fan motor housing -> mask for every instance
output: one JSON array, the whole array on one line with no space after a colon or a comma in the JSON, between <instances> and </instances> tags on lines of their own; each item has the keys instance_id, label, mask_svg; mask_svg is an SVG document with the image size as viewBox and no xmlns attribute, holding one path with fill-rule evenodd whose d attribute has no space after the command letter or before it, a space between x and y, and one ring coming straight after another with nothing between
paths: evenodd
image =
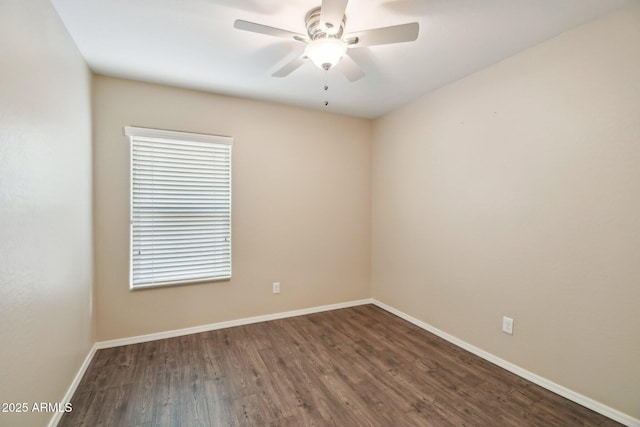
<instances>
[{"instance_id":1,"label":"fan motor housing","mask_svg":"<svg viewBox=\"0 0 640 427\"><path fill-rule=\"evenodd\" d=\"M346 15L341 19L340 26L337 31L334 29L329 30L326 26L322 24L320 19L321 11L321 7L312 8L306 15L305 20L308 35L311 40L315 40L321 38L342 38L346 21Z\"/></svg>"}]
</instances>

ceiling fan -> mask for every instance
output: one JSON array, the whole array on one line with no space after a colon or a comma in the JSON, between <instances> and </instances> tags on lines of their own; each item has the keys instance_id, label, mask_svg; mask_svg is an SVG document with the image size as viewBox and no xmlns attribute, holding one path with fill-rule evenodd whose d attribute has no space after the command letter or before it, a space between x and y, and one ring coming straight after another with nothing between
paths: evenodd
<instances>
[{"instance_id":1,"label":"ceiling fan","mask_svg":"<svg viewBox=\"0 0 640 427\"><path fill-rule=\"evenodd\" d=\"M346 21L345 13L348 0L322 0L321 6L311 9L306 15L305 20L307 35L297 33L256 23L240 20L235 20L234 27L238 29L301 42L307 44L304 53L286 64L274 73L273 77L285 77L305 63L307 59L311 60L315 65L325 70L333 68L338 62L342 62L341 71L351 81L355 81L363 77L364 73L358 65L348 54L347 49L413 41L417 39L420 25L416 22L349 33L344 32Z\"/></svg>"}]
</instances>

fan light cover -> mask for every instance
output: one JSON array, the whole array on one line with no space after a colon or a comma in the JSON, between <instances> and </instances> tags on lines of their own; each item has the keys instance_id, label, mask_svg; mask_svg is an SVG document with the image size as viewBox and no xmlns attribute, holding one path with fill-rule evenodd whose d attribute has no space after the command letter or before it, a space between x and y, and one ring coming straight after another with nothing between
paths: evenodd
<instances>
[{"instance_id":1,"label":"fan light cover","mask_svg":"<svg viewBox=\"0 0 640 427\"><path fill-rule=\"evenodd\" d=\"M305 56L309 58L315 65L326 70L330 69L337 64L347 51L347 44L338 38L328 38L321 38L314 40L308 44L305 50Z\"/></svg>"}]
</instances>

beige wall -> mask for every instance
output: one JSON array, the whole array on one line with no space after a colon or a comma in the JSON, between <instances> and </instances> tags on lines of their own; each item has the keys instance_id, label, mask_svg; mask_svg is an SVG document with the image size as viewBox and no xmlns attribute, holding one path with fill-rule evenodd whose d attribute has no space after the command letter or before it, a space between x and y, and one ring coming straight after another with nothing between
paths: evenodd
<instances>
[{"instance_id":1,"label":"beige wall","mask_svg":"<svg viewBox=\"0 0 640 427\"><path fill-rule=\"evenodd\" d=\"M223 321L366 298L370 296L370 121L277 105L97 76L94 80L96 292L98 339L102 341L207 324ZM234 136L233 158L233 278L229 281L134 291L128 290L129 189L128 141L122 134L125 125ZM271 283L281 281L282 294L272 295Z\"/></svg>"},{"instance_id":2,"label":"beige wall","mask_svg":"<svg viewBox=\"0 0 640 427\"><path fill-rule=\"evenodd\" d=\"M640 4L570 32L448 86L378 120L374 125L372 290L373 297L514 364L628 414L640 419ZM502 315L516 319L513 337L500 332Z\"/></svg>"},{"instance_id":3,"label":"beige wall","mask_svg":"<svg viewBox=\"0 0 640 427\"><path fill-rule=\"evenodd\" d=\"M60 402L94 342L91 301L92 275L92 205L90 73L48 0L3 0L0 7L0 402ZM0 426L27 426L45 425L53 414L0 414Z\"/></svg>"}]
</instances>

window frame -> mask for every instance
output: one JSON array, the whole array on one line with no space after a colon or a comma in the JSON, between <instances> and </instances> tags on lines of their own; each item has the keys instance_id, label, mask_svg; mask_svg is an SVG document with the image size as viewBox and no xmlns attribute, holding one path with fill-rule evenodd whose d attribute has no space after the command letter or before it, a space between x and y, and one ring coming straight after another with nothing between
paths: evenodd
<instances>
[{"instance_id":1,"label":"window frame","mask_svg":"<svg viewBox=\"0 0 640 427\"><path fill-rule=\"evenodd\" d=\"M232 276L232 160L233 137L225 136L166 130L128 126L124 126L124 133L128 140L129 148L129 252L129 290L138 290L171 286L179 286L198 283L230 280ZM195 277L178 280L156 281L149 283L136 283L134 279L134 159L134 141L138 138L150 142L155 142L150 140L187 142L204 143L220 146L228 146L228 168L228 241L228 270L229 274L206 277Z\"/></svg>"}]
</instances>

